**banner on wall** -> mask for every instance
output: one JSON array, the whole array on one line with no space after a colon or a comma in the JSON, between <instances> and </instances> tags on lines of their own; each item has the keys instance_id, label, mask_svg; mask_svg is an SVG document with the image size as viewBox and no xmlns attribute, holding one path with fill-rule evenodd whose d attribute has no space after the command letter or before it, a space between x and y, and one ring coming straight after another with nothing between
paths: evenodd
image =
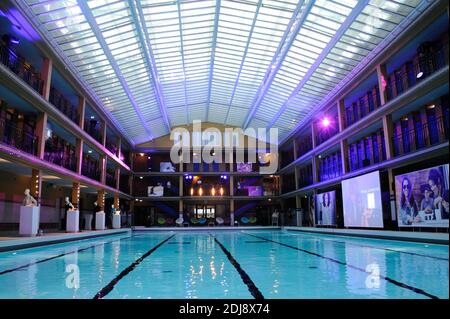
<instances>
[{"instance_id":1,"label":"banner on wall","mask_svg":"<svg viewBox=\"0 0 450 319\"><path fill-rule=\"evenodd\" d=\"M383 228L383 216L379 170L371 173L342 181L343 208L344 210L344 223L345 227L358 227Z\"/></svg>"},{"instance_id":2,"label":"banner on wall","mask_svg":"<svg viewBox=\"0 0 450 319\"><path fill-rule=\"evenodd\" d=\"M323 193L319 193L315 195L315 225L336 225L336 191L330 191Z\"/></svg>"},{"instance_id":3,"label":"banner on wall","mask_svg":"<svg viewBox=\"0 0 450 319\"><path fill-rule=\"evenodd\" d=\"M449 228L449 165L447 164L395 176L395 182L396 202L398 222L399 227L440 227Z\"/></svg>"}]
</instances>

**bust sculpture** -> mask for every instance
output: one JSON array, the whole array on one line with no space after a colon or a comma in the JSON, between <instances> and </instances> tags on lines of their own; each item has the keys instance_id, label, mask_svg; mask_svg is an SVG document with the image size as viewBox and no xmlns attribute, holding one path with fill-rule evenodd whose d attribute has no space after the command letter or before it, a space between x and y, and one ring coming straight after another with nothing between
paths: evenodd
<instances>
[{"instance_id":1,"label":"bust sculpture","mask_svg":"<svg viewBox=\"0 0 450 319\"><path fill-rule=\"evenodd\" d=\"M117 210L114 205L115 204L112 204L112 208L111 211L113 215L120 215L120 210Z\"/></svg>"},{"instance_id":2,"label":"bust sculpture","mask_svg":"<svg viewBox=\"0 0 450 319\"><path fill-rule=\"evenodd\" d=\"M69 197L65 197L65 206L67 210L67 211L71 211L75 210L75 208L73 204L69 201Z\"/></svg>"},{"instance_id":3,"label":"bust sculpture","mask_svg":"<svg viewBox=\"0 0 450 319\"><path fill-rule=\"evenodd\" d=\"M30 193L30 189L25 189L24 195L25 195L24 199L23 200L23 206L32 207L37 206L37 202L34 198Z\"/></svg>"}]
</instances>

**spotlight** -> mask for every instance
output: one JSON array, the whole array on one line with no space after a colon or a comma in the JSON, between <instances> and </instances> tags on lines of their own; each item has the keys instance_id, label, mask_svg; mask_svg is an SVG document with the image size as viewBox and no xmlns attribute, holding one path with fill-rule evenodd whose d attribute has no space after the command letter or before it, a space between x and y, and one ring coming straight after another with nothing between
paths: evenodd
<instances>
[{"instance_id":1,"label":"spotlight","mask_svg":"<svg viewBox=\"0 0 450 319\"><path fill-rule=\"evenodd\" d=\"M323 127L328 127L330 124L330 120L326 117L322 119L322 123L321 121Z\"/></svg>"},{"instance_id":2,"label":"spotlight","mask_svg":"<svg viewBox=\"0 0 450 319\"><path fill-rule=\"evenodd\" d=\"M95 119L95 116L93 114L91 117L90 115L90 119Z\"/></svg>"},{"instance_id":3,"label":"spotlight","mask_svg":"<svg viewBox=\"0 0 450 319\"><path fill-rule=\"evenodd\" d=\"M11 44L19 44L20 42L17 38L13 37L10 38Z\"/></svg>"},{"instance_id":4,"label":"spotlight","mask_svg":"<svg viewBox=\"0 0 450 319\"><path fill-rule=\"evenodd\" d=\"M199 196L202 196L203 194L203 190L200 186L198 193L199 193Z\"/></svg>"},{"instance_id":5,"label":"spotlight","mask_svg":"<svg viewBox=\"0 0 450 319\"><path fill-rule=\"evenodd\" d=\"M88 153L91 154L92 152L92 150L88 150Z\"/></svg>"},{"instance_id":6,"label":"spotlight","mask_svg":"<svg viewBox=\"0 0 450 319\"><path fill-rule=\"evenodd\" d=\"M215 196L215 192L216 193L214 186L211 190L211 195L214 196Z\"/></svg>"},{"instance_id":7,"label":"spotlight","mask_svg":"<svg viewBox=\"0 0 450 319\"><path fill-rule=\"evenodd\" d=\"M224 192L223 186L222 188L221 186L219 191L221 196L223 196Z\"/></svg>"},{"instance_id":8,"label":"spotlight","mask_svg":"<svg viewBox=\"0 0 450 319\"><path fill-rule=\"evenodd\" d=\"M144 156L144 153L140 153L140 156Z\"/></svg>"},{"instance_id":9,"label":"spotlight","mask_svg":"<svg viewBox=\"0 0 450 319\"><path fill-rule=\"evenodd\" d=\"M138 177L142 180L143 178L143 176Z\"/></svg>"},{"instance_id":10,"label":"spotlight","mask_svg":"<svg viewBox=\"0 0 450 319\"><path fill-rule=\"evenodd\" d=\"M416 78L418 79L422 77L423 76L423 72L421 71L420 70L418 74L417 72Z\"/></svg>"}]
</instances>

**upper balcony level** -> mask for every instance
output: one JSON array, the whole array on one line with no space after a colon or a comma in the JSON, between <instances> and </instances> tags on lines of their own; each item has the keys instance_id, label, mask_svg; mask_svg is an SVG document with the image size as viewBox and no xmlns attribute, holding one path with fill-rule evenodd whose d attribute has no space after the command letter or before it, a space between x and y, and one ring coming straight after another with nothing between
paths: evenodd
<instances>
[{"instance_id":1,"label":"upper balcony level","mask_svg":"<svg viewBox=\"0 0 450 319\"><path fill-rule=\"evenodd\" d=\"M446 12L435 12L429 23L409 30L396 41L369 64L366 71L356 75L355 80L347 83L342 87L341 92L336 94L326 107L321 107L316 113L308 125L301 128L287 141L279 149L287 150L281 165L282 169L292 171L293 167L318 155L326 148L331 147L343 139L349 139L376 123L381 129L381 121L383 117L392 113L398 113L399 109L410 108L414 101L424 97L429 100L440 97L448 92L448 63L448 16ZM295 146L297 148L295 160L290 153ZM325 118L328 129L324 128ZM420 103L427 102L421 99ZM303 149L298 149L301 144ZM314 137L309 138L310 134Z\"/></svg>"},{"instance_id":2,"label":"upper balcony level","mask_svg":"<svg viewBox=\"0 0 450 319\"><path fill-rule=\"evenodd\" d=\"M94 98L89 95L81 84L77 82L60 61L53 61L48 58L50 52L35 32L19 25L20 21L26 24L25 20L15 21L10 15L2 14L0 18L0 62L2 75L0 81L8 90L13 91L39 112L47 113L53 122L63 127L77 139L81 139L99 152L107 154L125 169L129 169L129 165L120 156L117 141L106 145L103 130L107 128L118 139L123 139L113 124L109 120L104 110L93 102ZM93 131L90 125L90 111L96 114L97 125ZM88 110L85 116L85 107ZM112 143L115 147L109 147Z\"/></svg>"}]
</instances>

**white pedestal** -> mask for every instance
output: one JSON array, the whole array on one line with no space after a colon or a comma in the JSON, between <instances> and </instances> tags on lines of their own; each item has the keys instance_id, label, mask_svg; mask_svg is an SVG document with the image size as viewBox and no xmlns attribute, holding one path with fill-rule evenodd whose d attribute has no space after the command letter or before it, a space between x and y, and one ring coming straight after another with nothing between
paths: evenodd
<instances>
[{"instance_id":1,"label":"white pedestal","mask_svg":"<svg viewBox=\"0 0 450 319\"><path fill-rule=\"evenodd\" d=\"M19 236L36 236L39 228L40 207L36 206L35 207L21 206L20 209L20 219Z\"/></svg>"},{"instance_id":2,"label":"white pedestal","mask_svg":"<svg viewBox=\"0 0 450 319\"><path fill-rule=\"evenodd\" d=\"M112 228L115 229L120 229L121 227L121 215L113 214L112 223Z\"/></svg>"},{"instance_id":3,"label":"white pedestal","mask_svg":"<svg viewBox=\"0 0 450 319\"><path fill-rule=\"evenodd\" d=\"M105 230L105 213L102 211L95 213L95 229L98 230Z\"/></svg>"},{"instance_id":4,"label":"white pedestal","mask_svg":"<svg viewBox=\"0 0 450 319\"><path fill-rule=\"evenodd\" d=\"M69 211L67 212L66 221L66 232L72 232L74 233L79 232L79 211Z\"/></svg>"},{"instance_id":5,"label":"white pedestal","mask_svg":"<svg viewBox=\"0 0 450 319\"><path fill-rule=\"evenodd\" d=\"M91 227L92 223L93 215L91 214L85 214L83 215L85 223L84 229L87 230L92 230L92 225Z\"/></svg>"}]
</instances>

